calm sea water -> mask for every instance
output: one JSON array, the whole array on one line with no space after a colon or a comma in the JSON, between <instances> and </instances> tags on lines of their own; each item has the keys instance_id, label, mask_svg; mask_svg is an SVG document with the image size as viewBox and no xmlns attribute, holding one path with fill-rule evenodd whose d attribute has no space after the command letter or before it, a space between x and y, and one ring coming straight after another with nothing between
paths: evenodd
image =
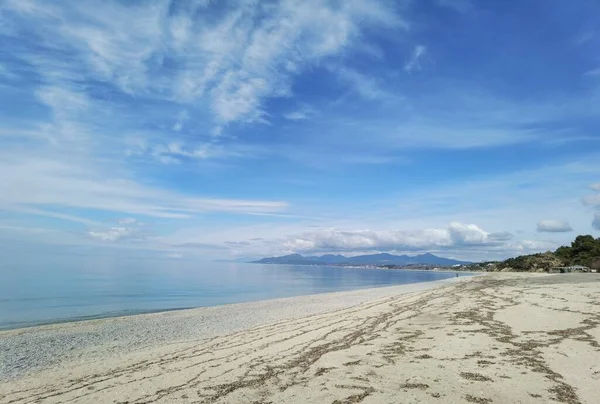
<instances>
[{"instance_id":1,"label":"calm sea water","mask_svg":"<svg viewBox=\"0 0 600 404\"><path fill-rule=\"evenodd\" d=\"M457 276L453 273L439 273L420 271L378 270L307 266L208 263L177 261L128 260L77 259L53 259L51 264L44 262L21 262L3 265L0 269L0 329L15 328L45 323L177 309L217 305L320 293L430 281Z\"/></svg>"}]
</instances>

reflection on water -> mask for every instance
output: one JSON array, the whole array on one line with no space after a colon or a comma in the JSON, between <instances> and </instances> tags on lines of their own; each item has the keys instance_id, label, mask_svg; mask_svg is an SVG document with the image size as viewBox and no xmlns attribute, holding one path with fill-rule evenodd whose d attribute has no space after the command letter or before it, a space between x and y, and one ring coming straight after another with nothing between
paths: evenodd
<instances>
[{"instance_id":1,"label":"reflection on water","mask_svg":"<svg viewBox=\"0 0 600 404\"><path fill-rule=\"evenodd\" d=\"M7 264L0 269L0 329L17 327L48 322L194 307L207 306L328 292L437 280L455 276L455 273L439 273L420 271L377 270L308 266L242 264L204 263L179 261L128 259L88 259L81 257L75 259L71 257L52 257L52 264L36 262L22 262Z\"/></svg>"}]
</instances>

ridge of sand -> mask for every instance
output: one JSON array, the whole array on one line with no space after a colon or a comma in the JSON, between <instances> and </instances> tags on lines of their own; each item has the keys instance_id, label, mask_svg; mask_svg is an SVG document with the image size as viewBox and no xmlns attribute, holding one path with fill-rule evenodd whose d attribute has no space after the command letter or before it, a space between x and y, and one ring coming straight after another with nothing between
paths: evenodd
<instances>
[{"instance_id":1,"label":"ridge of sand","mask_svg":"<svg viewBox=\"0 0 600 404\"><path fill-rule=\"evenodd\" d=\"M600 276L589 274L575 275L492 274L451 283L445 286L414 293L373 297L351 306L340 304L338 308L317 314L280 320L204 340L158 345L122 353L112 352L103 357L81 355L81 359L62 362L51 369L41 370L0 382L0 403L169 403L173 402L208 403L412 403L550 403L600 403ZM18 334L0 335L0 341Z\"/></svg>"}]
</instances>

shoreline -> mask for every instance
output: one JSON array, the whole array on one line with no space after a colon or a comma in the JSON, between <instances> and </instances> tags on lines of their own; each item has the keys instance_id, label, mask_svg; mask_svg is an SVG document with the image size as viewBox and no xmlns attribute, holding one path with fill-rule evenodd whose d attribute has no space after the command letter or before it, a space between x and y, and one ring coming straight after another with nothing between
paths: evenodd
<instances>
[{"instance_id":1,"label":"shoreline","mask_svg":"<svg viewBox=\"0 0 600 404\"><path fill-rule=\"evenodd\" d=\"M57 325L0 333L0 375L0 402L56 404L66 402L162 403L183 402L212 403L343 403L385 404L399 401L417 403L451 402L509 404L517 402L538 403L596 404L600 390L600 274L529 274L501 273L416 284L281 299L208 308ZM10 377L6 369L35 363ZM53 356L35 357L43 352Z\"/></svg>"},{"instance_id":2,"label":"shoreline","mask_svg":"<svg viewBox=\"0 0 600 404\"><path fill-rule=\"evenodd\" d=\"M285 297L255 300L251 300L244 302L229 303L213 305L190 307L181 307L158 309L121 311L96 314L65 318L52 319L48 320L0 324L0 333L7 331L19 330L24 329L64 324L107 319L114 318L129 317L141 315L164 313L208 308L213 307L228 306L234 304L240 304L298 297L316 295L325 295L335 293L351 292L360 290L375 289L398 286L411 285L412 283L398 284L373 286L356 289L333 292L325 292ZM482 273L472 272L468 272L453 271L459 273L459 278L480 275ZM396 271L399 269L377 268L373 269ZM424 272L454 272L452 271L433 271L417 270ZM437 282L441 280L431 280L433 281L417 282L418 283L424 283ZM363 269L368 269L357 267L346 267L344 268Z\"/></svg>"},{"instance_id":3,"label":"shoreline","mask_svg":"<svg viewBox=\"0 0 600 404\"><path fill-rule=\"evenodd\" d=\"M192 310L207 307L217 307L215 306L204 306L200 307L186 307L151 310L133 310L129 312L118 312L117 314L109 313L76 317L27 323L20 323L17 325L9 325L13 323L8 323L8 325L0 325L0 334L3 332L14 331L33 328L66 324L73 323L79 323L89 321L101 320L115 318L122 318L150 314L155 314L180 311L185 310Z\"/></svg>"},{"instance_id":4,"label":"shoreline","mask_svg":"<svg viewBox=\"0 0 600 404\"><path fill-rule=\"evenodd\" d=\"M101 356L105 352L133 352L141 346L148 348L164 343L182 343L207 339L228 333L241 331L271 322L291 319L351 307L376 299L421 292L472 278L464 276L432 281L298 296L177 310L165 310L156 312L52 323L0 330L0 352L5 352L5 367L0 366L0 381L70 360L82 352L91 357ZM31 359L19 364L18 369L6 370L21 357L27 357ZM19 351L11 348L17 345L26 346L27 350Z\"/></svg>"}]
</instances>

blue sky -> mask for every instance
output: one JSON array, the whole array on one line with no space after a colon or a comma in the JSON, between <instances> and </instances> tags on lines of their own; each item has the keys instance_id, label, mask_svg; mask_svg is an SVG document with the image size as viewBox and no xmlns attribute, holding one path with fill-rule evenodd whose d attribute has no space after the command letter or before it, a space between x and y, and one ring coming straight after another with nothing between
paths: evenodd
<instances>
[{"instance_id":1,"label":"blue sky","mask_svg":"<svg viewBox=\"0 0 600 404\"><path fill-rule=\"evenodd\" d=\"M525 0L285 1L93 1L63 2L8 0L0 4L0 234L3 249L12 254L44 252L141 255L168 258L216 259L298 253L431 252L455 258L494 259L557 248L580 234L600 234L600 4L596 1Z\"/></svg>"}]
</instances>

